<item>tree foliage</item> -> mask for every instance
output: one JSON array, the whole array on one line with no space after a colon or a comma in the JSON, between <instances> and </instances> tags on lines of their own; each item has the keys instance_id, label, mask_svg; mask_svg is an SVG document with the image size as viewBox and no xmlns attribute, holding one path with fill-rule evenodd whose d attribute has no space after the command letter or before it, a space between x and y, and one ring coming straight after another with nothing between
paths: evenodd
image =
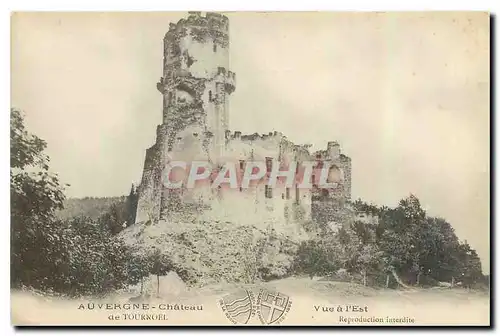
<instances>
[{"instance_id":1,"label":"tree foliage","mask_svg":"<svg viewBox=\"0 0 500 336\"><path fill-rule=\"evenodd\" d=\"M452 227L445 219L428 216L416 196L412 195L401 200L396 208L380 207L357 200L352 205L357 212L379 217L378 225L367 224L357 220L351 225L345 225L336 232L332 232L325 228L319 238L301 243L294 265L294 271L309 274L332 274L339 269L344 269L352 274L369 274L383 282L386 275L394 271L410 285L423 285L436 283L437 281L461 283L467 287L482 282L486 278L482 275L480 260L476 252L465 242L460 242Z\"/></svg>"},{"instance_id":2,"label":"tree foliage","mask_svg":"<svg viewBox=\"0 0 500 336\"><path fill-rule=\"evenodd\" d=\"M58 266L62 259L57 257L60 247L56 246L62 239L62 228L54 224L54 212L62 207L64 197L63 188L57 176L49 172L49 158L43 153L47 143L25 129L22 112L11 108L11 130L10 134L11 146L10 150L11 154L10 187L11 209L11 284L16 285L33 282L40 286L44 285L53 268Z\"/></svg>"},{"instance_id":3,"label":"tree foliage","mask_svg":"<svg viewBox=\"0 0 500 336\"><path fill-rule=\"evenodd\" d=\"M102 294L137 283L149 274L157 274L159 288L159 277L174 269L182 278L187 276L180 265L173 265L169 257L156 252L148 256L141 256L117 239L117 234L134 223L138 197L136 188L132 186L129 196L112 204L106 211L93 218L86 216L58 219L55 214L64 207L64 187L57 175L49 171L49 157L44 153L47 143L26 130L22 113L11 108L11 164L10 179L11 213L11 285L15 287L27 286L76 296ZM330 275L342 269L351 274L363 274L365 284L367 274L377 277L395 272L410 284L423 284L433 281L453 281L469 286L490 280L482 275L480 260L476 252L467 243L459 241L452 227L445 219L428 216L416 196L410 195L393 208L376 206L359 200L353 203L354 210L379 217L378 226L359 221L350 221L334 232L330 226L309 222L306 228L310 231L320 231L316 238L301 243L292 266L293 272L311 275Z\"/></svg>"},{"instance_id":4,"label":"tree foliage","mask_svg":"<svg viewBox=\"0 0 500 336\"><path fill-rule=\"evenodd\" d=\"M56 175L49 171L49 157L43 153L47 143L26 130L22 113L11 108L11 170L10 175L11 209L11 287L20 287L25 286L72 295L102 294L137 282L151 271L150 264L141 262L115 235L122 230L135 214L136 200L135 187L128 201L121 204L114 204L109 210L97 219L80 216L72 219L58 220L54 214L62 208L65 200L63 186Z\"/></svg>"}]
</instances>

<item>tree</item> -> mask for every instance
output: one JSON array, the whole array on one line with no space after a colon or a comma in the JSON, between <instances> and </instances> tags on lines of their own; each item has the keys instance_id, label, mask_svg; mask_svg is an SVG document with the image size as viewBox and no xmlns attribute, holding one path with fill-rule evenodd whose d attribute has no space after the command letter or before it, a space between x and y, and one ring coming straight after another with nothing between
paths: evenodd
<instances>
[{"instance_id":1,"label":"tree","mask_svg":"<svg viewBox=\"0 0 500 336\"><path fill-rule=\"evenodd\" d=\"M69 241L67 245L67 250L69 255L68 264L67 286L60 290L73 296L84 295L101 295L106 294L114 290L123 288L129 284L135 284L140 280L134 276L132 264L136 261L133 258L132 250L126 246L123 242L115 237L97 222L87 217L82 216L73 219L68 222L68 231L66 236Z\"/></svg>"},{"instance_id":2,"label":"tree","mask_svg":"<svg viewBox=\"0 0 500 336\"><path fill-rule=\"evenodd\" d=\"M86 217L78 217L71 220L56 220L54 211L62 209L64 198L63 187L57 176L49 171L49 157L43 153L47 143L26 130L21 112L11 108L11 162L10 181L11 203L11 286L16 287L27 286L46 291L53 291L77 296L83 294L103 294L115 289L123 287L135 279L130 274L131 268L129 264L132 257L131 251L120 241L113 237L108 227L99 222ZM106 224L110 227L110 222L120 223L123 217L121 209L116 207L110 211L109 220Z\"/></svg>"},{"instance_id":3,"label":"tree","mask_svg":"<svg viewBox=\"0 0 500 336\"><path fill-rule=\"evenodd\" d=\"M317 275L325 275L339 268L332 263L331 256L325 245L320 240L309 240L301 243L298 249L293 268L298 273L305 273L309 275L311 279Z\"/></svg>"},{"instance_id":4,"label":"tree","mask_svg":"<svg viewBox=\"0 0 500 336\"><path fill-rule=\"evenodd\" d=\"M23 285L41 288L51 288L54 284L54 270L58 269L65 258L63 245L64 235L64 228L57 225L54 215L55 210L62 208L64 199L63 188L57 176L49 172L49 158L44 153L46 142L26 130L23 117L19 110L11 109L10 134L10 159L11 163L10 178L11 213L11 286L18 286Z\"/></svg>"},{"instance_id":5,"label":"tree","mask_svg":"<svg viewBox=\"0 0 500 336\"><path fill-rule=\"evenodd\" d=\"M380 210L380 223L377 235L377 241L386 261L386 266L414 284L421 285L423 275L425 282L431 284L437 281L453 282L453 279L464 278L464 274L470 271L475 274L472 278L477 279L481 277L479 258L470 257L476 252L460 243L451 225L442 218L429 217L422 208L419 201L413 194L402 200L396 208Z\"/></svg>"},{"instance_id":6,"label":"tree","mask_svg":"<svg viewBox=\"0 0 500 336\"><path fill-rule=\"evenodd\" d=\"M127 225L129 226L135 223L137 209L138 199L138 195L137 188L136 188L133 183L128 197L127 198Z\"/></svg>"},{"instance_id":7,"label":"tree","mask_svg":"<svg viewBox=\"0 0 500 336\"><path fill-rule=\"evenodd\" d=\"M398 272L404 277L411 277L413 273L416 280L422 267L421 262L426 252L426 239L425 235L428 229L427 225L425 212L422 208L418 199L413 194L408 197L401 200L396 208L387 210L381 213L380 221L383 228L379 237L379 243L380 248L384 253L384 259L388 264L384 267L390 267L394 272Z\"/></svg>"},{"instance_id":8,"label":"tree","mask_svg":"<svg viewBox=\"0 0 500 336\"><path fill-rule=\"evenodd\" d=\"M363 276L363 285L367 285L367 272L376 273L381 271L383 267L383 254L376 242L376 233L373 227L362 222L356 220L352 225L350 235L358 238L350 240L353 244L347 252L350 257L349 263L353 271L359 271Z\"/></svg>"},{"instance_id":9,"label":"tree","mask_svg":"<svg viewBox=\"0 0 500 336\"><path fill-rule=\"evenodd\" d=\"M383 268L383 264L382 257L383 253L379 250L377 245L373 244L369 244L361 246L356 255L356 268L362 272L363 278L363 285L366 286L367 284L367 272L379 272Z\"/></svg>"},{"instance_id":10,"label":"tree","mask_svg":"<svg viewBox=\"0 0 500 336\"><path fill-rule=\"evenodd\" d=\"M459 246L459 271L458 280L462 281L464 285L470 288L471 287L479 282L483 282L483 277L480 259L475 250L472 249L467 242L465 242Z\"/></svg>"},{"instance_id":11,"label":"tree","mask_svg":"<svg viewBox=\"0 0 500 336\"><path fill-rule=\"evenodd\" d=\"M142 296L144 293L144 278L149 275L152 267L148 258L142 255L134 254L130 259L128 265L129 283L134 284L140 282L141 284L141 289L140 291Z\"/></svg>"},{"instance_id":12,"label":"tree","mask_svg":"<svg viewBox=\"0 0 500 336\"><path fill-rule=\"evenodd\" d=\"M155 250L153 254L150 257L151 273L157 275L157 297L159 297L160 287L160 276L166 275L169 271L173 270L173 265L170 259L163 255L159 250Z\"/></svg>"}]
</instances>

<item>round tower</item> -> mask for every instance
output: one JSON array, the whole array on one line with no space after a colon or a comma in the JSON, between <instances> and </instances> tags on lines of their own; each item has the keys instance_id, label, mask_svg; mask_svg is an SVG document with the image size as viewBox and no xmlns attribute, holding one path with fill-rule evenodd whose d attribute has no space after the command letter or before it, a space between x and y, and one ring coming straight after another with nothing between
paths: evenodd
<instances>
[{"instance_id":1,"label":"round tower","mask_svg":"<svg viewBox=\"0 0 500 336\"><path fill-rule=\"evenodd\" d=\"M223 15L216 13L189 12L189 16L179 21L175 24L171 23L169 29L164 38L163 76L157 86L163 97L163 123L166 127L168 151L171 149L179 134L196 133L206 137L213 147L222 150L229 121L229 96L235 89L235 74L229 70L229 19Z\"/></svg>"}]
</instances>

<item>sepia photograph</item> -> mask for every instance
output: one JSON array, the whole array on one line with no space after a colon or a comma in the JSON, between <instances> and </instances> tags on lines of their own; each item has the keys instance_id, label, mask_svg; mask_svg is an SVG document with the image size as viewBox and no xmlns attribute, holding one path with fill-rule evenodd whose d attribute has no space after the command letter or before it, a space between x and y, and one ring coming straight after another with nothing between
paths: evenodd
<instances>
[{"instance_id":1,"label":"sepia photograph","mask_svg":"<svg viewBox=\"0 0 500 336\"><path fill-rule=\"evenodd\" d=\"M16 326L413 326L490 326L490 52L490 13L474 11L369 12L12 12L11 21L10 184L10 267L11 323Z\"/></svg>"}]
</instances>

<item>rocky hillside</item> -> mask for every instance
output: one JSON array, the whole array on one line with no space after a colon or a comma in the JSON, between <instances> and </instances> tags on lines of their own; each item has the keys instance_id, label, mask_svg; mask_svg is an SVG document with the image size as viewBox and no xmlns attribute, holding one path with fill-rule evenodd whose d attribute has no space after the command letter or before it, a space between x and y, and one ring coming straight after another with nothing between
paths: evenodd
<instances>
[{"instance_id":1,"label":"rocky hillside","mask_svg":"<svg viewBox=\"0 0 500 336\"><path fill-rule=\"evenodd\" d=\"M280 278L287 275L295 252L300 241L307 238L306 234L293 237L288 237L281 233L276 233L270 226L265 232L253 226L243 226L232 223L216 222L206 222L175 224L164 222L153 224L138 223L120 233L119 238L124 240L128 245L135 247L139 254L149 255L159 252L173 263L175 270L187 283L201 285L217 283L252 283L258 280L266 280Z\"/></svg>"}]
</instances>

